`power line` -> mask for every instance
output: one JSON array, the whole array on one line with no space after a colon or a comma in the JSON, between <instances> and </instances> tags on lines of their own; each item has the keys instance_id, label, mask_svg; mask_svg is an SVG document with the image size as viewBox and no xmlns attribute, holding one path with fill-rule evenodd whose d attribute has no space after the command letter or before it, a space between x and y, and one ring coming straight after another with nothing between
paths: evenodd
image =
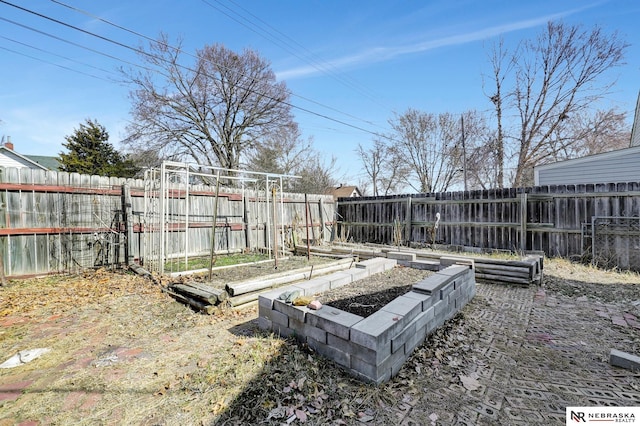
<instances>
[{"instance_id":1,"label":"power line","mask_svg":"<svg viewBox=\"0 0 640 426\"><path fill-rule=\"evenodd\" d=\"M335 67L321 59L316 59L315 55L295 40L272 26L237 3L232 0L227 1L250 16L253 20L248 18L230 7L225 5L219 0L213 0L219 5L230 11L234 15L238 16L250 25L246 25L206 0L201 0L202 2L259 35L279 46L289 53L301 60L310 64L318 71L335 79L341 83L357 92L386 109L386 106L381 104L371 95L364 90L352 79L347 78L337 73ZM303 55L298 54L296 46L302 51ZM255 31L252 27L258 28L261 32Z\"/></svg>"},{"instance_id":2,"label":"power line","mask_svg":"<svg viewBox=\"0 0 640 426\"><path fill-rule=\"evenodd\" d=\"M142 38L153 43L157 43L178 53L185 54L195 59L200 59L195 55L191 54L179 48L153 38L112 22L89 12L66 4L57 0L49 0L54 3L72 10L124 31ZM297 94L287 89L287 92L292 96L329 110L376 127L382 127L371 122L335 108ZM203 0L207 4L244 26L246 26L231 16ZM181 66L181 67L190 71L195 71L187 67ZM129 48L139 52L141 50L129 47ZM145 55L149 56L149 53L143 52ZM277 41L271 40L272 41L277 44ZM215 64L221 67L223 65ZM293 105L294 108L300 108ZM84 29L80 31L86 32ZM9 3L1 0L4 3ZM209 58L208 61L212 62ZM93 34L88 32L86 33Z\"/></svg>"},{"instance_id":3,"label":"power line","mask_svg":"<svg viewBox=\"0 0 640 426\"><path fill-rule=\"evenodd\" d=\"M0 0L0 2L37 16L83 33L92 36L151 58L155 59L159 59L166 62L163 58L152 55L140 49L135 48L104 36L99 35L45 15L14 4L4 0ZM381 136L380 134L356 125L314 111L294 104L276 99L266 96L268 98L275 101L280 102L290 107L345 126L377 136ZM366 123L370 124L370 122L340 111L307 98L296 95L289 91L289 93L295 96L318 105ZM131 30L125 29L126 31L143 37L148 40L154 40L148 37ZM172 49L178 52L184 53L181 49L162 43L163 45ZM192 72L196 71L188 67L177 64L175 65L181 68ZM265 95L248 88L239 86L245 90L254 93ZM108 56L114 59L121 60L110 55L102 54ZM113 25L120 28L125 28L118 25L114 24ZM101 21L111 24L109 21L103 20ZM11 21L9 21L18 25L24 26ZM141 67L140 65L134 64L134 66ZM62 5L62 2L54 2ZM53 36L60 40L65 40L60 38ZM209 76L211 79L216 77ZM130 64L128 61L122 61ZM148 70L151 69L143 67Z\"/></svg>"},{"instance_id":4,"label":"power line","mask_svg":"<svg viewBox=\"0 0 640 426\"><path fill-rule=\"evenodd\" d=\"M94 69L104 72L108 74L112 74L112 72L99 67L94 66L90 64L84 63L68 57L54 53L27 43L21 42L17 40L7 37L0 35L0 38L13 42L13 43L21 45L50 55ZM86 74L97 78L101 78L90 74ZM40 59L35 57L30 57L33 59ZM13 53L19 53L18 51Z\"/></svg>"},{"instance_id":5,"label":"power line","mask_svg":"<svg viewBox=\"0 0 640 426\"><path fill-rule=\"evenodd\" d=\"M21 52L16 51L12 49L1 46L0 45L0 49L22 56L38 61L70 71L85 75L91 77L105 81L109 81L108 79L91 74L68 67L49 61L43 60L45 59L35 57Z\"/></svg>"},{"instance_id":6,"label":"power line","mask_svg":"<svg viewBox=\"0 0 640 426\"><path fill-rule=\"evenodd\" d=\"M140 33L112 22L86 11L73 6L68 5L58 0L49 0L54 3L95 19L106 24L135 35L153 43L160 43L164 47L174 50L177 53L182 53L198 60L198 57L170 44L162 42ZM304 96L299 95L287 89L287 91L290 95L321 107L376 127L384 128L370 121L361 118L335 108L313 100ZM288 104L290 107L314 114L319 117L331 120L344 125L350 125L343 121L334 119L322 114L317 114L310 110L299 107L293 104ZM154 57L148 53L102 36L96 35L98 37L129 49L146 56ZM88 31L81 29L69 24L63 23L66 26L83 32L90 35L95 35ZM178 66L189 71L193 72L194 70L190 68L176 64ZM58 22L60 21L35 13L36 15ZM350 126L362 131L361 127L351 125ZM4 0L0 0L0 2L12 5L12 4ZM224 12L220 11L222 13L235 20L235 19ZM20 8L21 10L29 11L28 9ZM239 24L244 25L240 22L236 20ZM221 67L223 65L218 64L216 64Z\"/></svg>"},{"instance_id":7,"label":"power line","mask_svg":"<svg viewBox=\"0 0 640 426\"><path fill-rule=\"evenodd\" d=\"M100 39L156 60L160 60L166 62L164 58L152 55L140 49L135 48L104 36L97 34L91 32L40 13L14 4L4 0L0 0L0 3L8 5L23 11L66 27ZM237 86L248 92L261 95L273 101L279 102L294 109L352 128L377 137L388 138L384 135L365 128L300 106L281 100L271 97L263 93L259 93L252 89L240 86ZM95 53L151 71L159 72L137 64L132 64L129 62L105 53L78 44L48 33L8 19L0 17L0 20L2 20L39 33L78 47L85 48ZM191 72L196 72L193 69L177 64L174 65ZM208 77L216 79L209 75ZM179 51L179 49L173 48Z\"/></svg>"},{"instance_id":8,"label":"power line","mask_svg":"<svg viewBox=\"0 0 640 426\"><path fill-rule=\"evenodd\" d=\"M141 66L109 54L100 51L80 44L46 32L32 27L24 24L19 23L9 19L0 16L1 21L7 22L20 27L57 40L91 52L105 57L137 67L144 68L152 72L152 69ZM5 1L0 0L1 3Z\"/></svg>"}]
</instances>

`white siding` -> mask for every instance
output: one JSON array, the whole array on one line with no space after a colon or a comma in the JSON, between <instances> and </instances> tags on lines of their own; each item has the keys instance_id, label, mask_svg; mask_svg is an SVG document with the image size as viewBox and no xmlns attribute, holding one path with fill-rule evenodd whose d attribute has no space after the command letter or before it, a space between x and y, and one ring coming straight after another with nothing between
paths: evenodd
<instances>
[{"instance_id":1,"label":"white siding","mask_svg":"<svg viewBox=\"0 0 640 426\"><path fill-rule=\"evenodd\" d=\"M640 146L640 93L639 93L637 101L634 119L632 127L631 140L631 146Z\"/></svg>"},{"instance_id":2,"label":"white siding","mask_svg":"<svg viewBox=\"0 0 640 426\"><path fill-rule=\"evenodd\" d=\"M10 168L24 168L41 169L46 170L46 168L32 161L14 153L14 152L4 149L0 149L0 166Z\"/></svg>"},{"instance_id":3,"label":"white siding","mask_svg":"<svg viewBox=\"0 0 640 426\"><path fill-rule=\"evenodd\" d=\"M541 166L535 167L535 186L546 185L601 183L640 182L640 146L624 149Z\"/></svg>"}]
</instances>

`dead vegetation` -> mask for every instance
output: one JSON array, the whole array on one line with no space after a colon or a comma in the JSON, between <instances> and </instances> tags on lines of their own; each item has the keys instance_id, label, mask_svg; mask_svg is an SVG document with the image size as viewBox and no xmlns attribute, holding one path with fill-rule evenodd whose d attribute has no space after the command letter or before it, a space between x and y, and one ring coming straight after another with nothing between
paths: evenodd
<instances>
[{"instance_id":1,"label":"dead vegetation","mask_svg":"<svg viewBox=\"0 0 640 426\"><path fill-rule=\"evenodd\" d=\"M258 330L256 308L240 311L222 309L210 316L198 314L165 295L151 281L137 276L100 270L80 276L45 278L15 281L0 289L0 362L20 350L47 347L52 351L31 363L12 369L0 369L0 425L32 421L60 424L212 425L278 424L399 424L409 411L424 424L452 424L456 413L478 389L482 373L493 367L482 356L486 326L477 317L477 312L497 308L479 296L468 307L476 313L470 316L467 308L420 345L395 379L378 387L356 381L332 363L297 344ZM547 261L545 267L546 290L567 298L592 297L630 301L640 300L638 275L602 271L562 261ZM390 274L384 279L388 285L396 275Z\"/></svg>"}]
</instances>

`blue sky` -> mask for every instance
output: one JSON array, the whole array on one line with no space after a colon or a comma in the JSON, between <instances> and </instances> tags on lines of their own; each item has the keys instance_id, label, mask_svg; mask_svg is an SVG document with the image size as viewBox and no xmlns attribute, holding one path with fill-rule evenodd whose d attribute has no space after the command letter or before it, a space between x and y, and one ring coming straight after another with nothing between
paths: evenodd
<instances>
[{"instance_id":1,"label":"blue sky","mask_svg":"<svg viewBox=\"0 0 640 426\"><path fill-rule=\"evenodd\" d=\"M118 67L139 63L134 51L14 7L10 3L134 48L146 42L139 36L102 22L96 16L139 34L154 38L163 30L174 40L182 36L184 47L192 53L206 44L220 43L236 51L252 47L271 63L274 71L293 93L294 113L305 137L313 137L315 147L327 156L336 155L342 180L356 183L361 165L354 151L359 144L367 146L373 139L371 132L386 132L393 113L402 113L409 107L433 113L491 109L483 90L483 75L491 72L487 57L491 46L502 36L509 47L523 39L535 37L549 20L560 19L570 24L599 25L607 32L617 31L630 44L624 65L607 75L619 80L613 91L603 102L602 108L613 106L632 114L640 86L640 2L629 0L458 1L454 0L419 1L189 0L84 1L68 0L31 2L12 0L0 4L0 136L10 136L18 153L55 156L62 151L64 139L87 118L96 119L111 135L110 142L118 147L130 114L129 87L119 83ZM491 92L490 80L485 92Z\"/></svg>"}]
</instances>

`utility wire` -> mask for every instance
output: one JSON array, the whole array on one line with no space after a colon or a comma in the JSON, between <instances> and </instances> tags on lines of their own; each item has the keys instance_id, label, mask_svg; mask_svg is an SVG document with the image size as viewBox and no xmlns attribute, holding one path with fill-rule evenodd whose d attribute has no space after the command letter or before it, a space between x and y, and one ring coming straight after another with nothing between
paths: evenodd
<instances>
[{"instance_id":1,"label":"utility wire","mask_svg":"<svg viewBox=\"0 0 640 426\"><path fill-rule=\"evenodd\" d=\"M78 31L124 48L148 57L166 62L163 58L156 56L137 48L135 48L104 36L99 35L37 12L14 4L4 0L0 0L0 2L39 17ZM259 93L252 89L240 86L237 86L252 93L261 95L273 101L279 102L294 109L352 128L378 137L389 138L379 133L372 131L363 127L352 124L306 108L295 105L289 102L273 98L263 93ZM0 17L0 20L12 23L31 30L32 28L22 24L17 23L8 19ZM56 36L50 35L54 38L74 45L81 46L66 40ZM177 64L175 65L192 72L196 72L193 69ZM103 55L119 61L120 59L104 53L99 53ZM49 35L39 30L33 29L35 31L42 34ZM97 53L94 49L88 49ZM139 67L136 63L132 65ZM209 78L216 78L210 75Z\"/></svg>"},{"instance_id":2,"label":"utility wire","mask_svg":"<svg viewBox=\"0 0 640 426\"><path fill-rule=\"evenodd\" d=\"M158 40L105 19L89 12L67 4L57 0L49 0L54 3L72 10L124 31L142 38L153 43L157 43L178 53L184 54L195 59L200 59L195 55L191 54L179 48ZM382 128L382 127L370 121L361 118L327 105L297 94L287 89L287 92L292 96L329 110L376 127ZM246 27L244 24L207 2L203 0L205 3ZM273 40L263 35L267 39L277 44L277 40ZM128 48L136 51L140 50L128 46ZM3 0L0 0L3 3L11 4ZM221 64L215 64L223 68ZM184 67L182 67L192 71L194 70ZM144 54L149 55L145 51ZM209 58L208 61L213 62ZM86 30L80 30L84 32ZM296 54L291 52L289 53Z\"/></svg>"},{"instance_id":3,"label":"utility wire","mask_svg":"<svg viewBox=\"0 0 640 426\"><path fill-rule=\"evenodd\" d=\"M112 74L112 71L106 70L102 68L94 66L90 64L84 63L68 57L54 53L27 43L21 42L17 40L7 37L0 35L0 38L4 39L23 46L57 57L62 59L82 65L91 68L101 71L108 74ZM30 57L33 59L39 59L34 57ZM92 76L94 75L86 74Z\"/></svg>"},{"instance_id":4,"label":"utility wire","mask_svg":"<svg viewBox=\"0 0 640 426\"><path fill-rule=\"evenodd\" d=\"M70 71L81 74L98 79L109 82L111 81L103 77L96 76L96 75L77 70L72 68L39 58L20 52L14 50L6 47L0 46L0 49L19 55L38 61L64 69Z\"/></svg>"},{"instance_id":5,"label":"utility wire","mask_svg":"<svg viewBox=\"0 0 640 426\"><path fill-rule=\"evenodd\" d=\"M315 55L298 42L272 26L237 3L231 0L227 1L243 11L253 19L250 19L228 6L223 4L220 0L213 0L219 5L248 23L247 25L212 4L206 0L201 0L202 2L259 35L279 46L289 53L301 60L310 64L318 71L335 79L344 85L359 93L382 107L386 109L387 107L381 104L371 95L364 90L352 79L347 78L336 72L336 68L329 63L324 63L323 59L315 59ZM261 32L255 31L252 27L258 28ZM302 50L302 55L298 54L298 50Z\"/></svg>"},{"instance_id":6,"label":"utility wire","mask_svg":"<svg viewBox=\"0 0 640 426\"><path fill-rule=\"evenodd\" d=\"M125 63L132 66L143 68L149 71L153 71L151 68L145 67L141 65L133 63L109 54L100 51L63 38L55 35L32 27L24 24L19 23L14 21L0 16L1 21L7 22L20 27L37 33L74 46L111 59L121 62ZM0 0L1 3L5 1Z\"/></svg>"}]
</instances>

